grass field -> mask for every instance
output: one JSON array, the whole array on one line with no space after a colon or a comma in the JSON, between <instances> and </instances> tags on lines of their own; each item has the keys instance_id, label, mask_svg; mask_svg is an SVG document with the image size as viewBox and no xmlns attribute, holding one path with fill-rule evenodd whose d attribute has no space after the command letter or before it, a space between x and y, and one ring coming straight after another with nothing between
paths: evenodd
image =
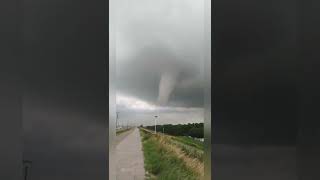
<instances>
[{"instance_id":1,"label":"grass field","mask_svg":"<svg viewBox=\"0 0 320 180\"><path fill-rule=\"evenodd\" d=\"M204 149L203 142L196 140L193 139L189 137L181 136L176 136L178 137L173 137L174 140L178 141L187 145L190 145L191 146L199 149L202 150Z\"/></svg>"},{"instance_id":2,"label":"grass field","mask_svg":"<svg viewBox=\"0 0 320 180\"><path fill-rule=\"evenodd\" d=\"M160 133L156 135L149 131L144 129L140 129L142 140L144 154L145 168L147 172L147 179L168 180L195 180L202 179L203 175L203 159L196 156L202 156L203 152L201 149L201 142L194 142L194 140L190 138L184 137L176 137L165 135Z\"/></svg>"}]
</instances>

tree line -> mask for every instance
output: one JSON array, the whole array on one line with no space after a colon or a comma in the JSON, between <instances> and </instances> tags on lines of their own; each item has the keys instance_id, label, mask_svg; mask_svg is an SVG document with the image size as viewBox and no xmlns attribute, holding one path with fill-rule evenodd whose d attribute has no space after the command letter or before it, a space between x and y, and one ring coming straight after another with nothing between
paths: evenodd
<instances>
[{"instance_id":1,"label":"tree line","mask_svg":"<svg viewBox=\"0 0 320 180\"><path fill-rule=\"evenodd\" d=\"M163 132L164 130L164 133L175 136L190 136L196 138L203 138L204 136L204 124L202 123L190 123L188 124L183 124L171 125L173 124L157 125L156 127L158 132ZM145 128L152 130L154 130L154 126L146 126ZM141 127L143 127L142 124Z\"/></svg>"}]
</instances>

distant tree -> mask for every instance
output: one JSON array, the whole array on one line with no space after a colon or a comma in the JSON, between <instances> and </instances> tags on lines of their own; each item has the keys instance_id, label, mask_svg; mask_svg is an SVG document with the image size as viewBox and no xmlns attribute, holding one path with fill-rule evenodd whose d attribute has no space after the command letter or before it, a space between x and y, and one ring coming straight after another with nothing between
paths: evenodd
<instances>
[{"instance_id":1,"label":"distant tree","mask_svg":"<svg viewBox=\"0 0 320 180\"><path fill-rule=\"evenodd\" d=\"M203 138L204 136L203 128L195 128L197 127L190 129L188 133L189 136L197 138Z\"/></svg>"},{"instance_id":2,"label":"distant tree","mask_svg":"<svg viewBox=\"0 0 320 180\"><path fill-rule=\"evenodd\" d=\"M163 127L165 129L165 133L170 135L177 136L189 136L193 137L202 138L203 136L203 123L189 123L187 124L179 124L175 125L169 124L161 125L157 125L157 129L158 131L162 131ZM154 130L154 126L146 126L147 129Z\"/></svg>"}]
</instances>

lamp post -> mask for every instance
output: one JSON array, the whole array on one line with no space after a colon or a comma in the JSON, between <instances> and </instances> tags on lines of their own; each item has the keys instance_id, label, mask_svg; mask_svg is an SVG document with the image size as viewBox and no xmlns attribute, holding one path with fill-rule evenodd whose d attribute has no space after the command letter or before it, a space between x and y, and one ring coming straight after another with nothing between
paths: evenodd
<instances>
[{"instance_id":1,"label":"lamp post","mask_svg":"<svg viewBox=\"0 0 320 180\"><path fill-rule=\"evenodd\" d=\"M32 162L28 160L23 160L24 172L24 180L27 180L28 176L28 171L31 167Z\"/></svg>"},{"instance_id":2,"label":"lamp post","mask_svg":"<svg viewBox=\"0 0 320 180\"><path fill-rule=\"evenodd\" d=\"M119 112L116 112L116 130L118 127L118 120Z\"/></svg>"},{"instance_id":3,"label":"lamp post","mask_svg":"<svg viewBox=\"0 0 320 180\"><path fill-rule=\"evenodd\" d=\"M156 126L157 124L157 117L159 116L154 116L155 118L155 135L157 132Z\"/></svg>"},{"instance_id":4,"label":"lamp post","mask_svg":"<svg viewBox=\"0 0 320 180\"><path fill-rule=\"evenodd\" d=\"M129 119L127 119L127 130L129 127Z\"/></svg>"}]
</instances>

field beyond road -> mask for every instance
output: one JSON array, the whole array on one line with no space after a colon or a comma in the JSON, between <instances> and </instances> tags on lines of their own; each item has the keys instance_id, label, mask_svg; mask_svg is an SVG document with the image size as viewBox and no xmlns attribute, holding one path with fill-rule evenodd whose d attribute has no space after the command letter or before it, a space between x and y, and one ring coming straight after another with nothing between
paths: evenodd
<instances>
[{"instance_id":1,"label":"field beyond road","mask_svg":"<svg viewBox=\"0 0 320 180\"><path fill-rule=\"evenodd\" d=\"M172 136L160 133L155 134L151 131L140 127L140 132L142 139L142 143L143 149L146 174L146 179L169 180L198 180L203 179L204 174L203 153L203 143L188 137Z\"/></svg>"}]
</instances>

